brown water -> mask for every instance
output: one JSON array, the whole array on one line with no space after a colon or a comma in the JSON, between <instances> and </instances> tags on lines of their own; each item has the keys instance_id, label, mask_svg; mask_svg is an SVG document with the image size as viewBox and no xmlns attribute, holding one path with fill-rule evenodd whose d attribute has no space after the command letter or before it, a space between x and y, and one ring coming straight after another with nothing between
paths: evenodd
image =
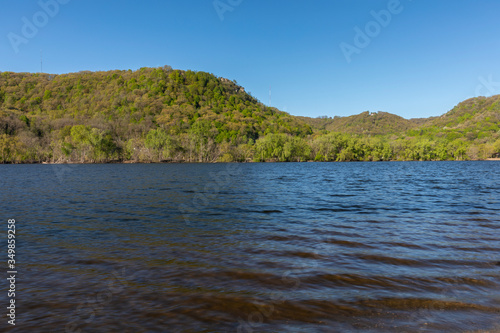
<instances>
[{"instance_id":1,"label":"brown water","mask_svg":"<svg viewBox=\"0 0 500 333\"><path fill-rule=\"evenodd\" d=\"M441 332L498 331L500 322L500 162L482 162L245 164L139 165L88 165L54 166L48 165L0 166L2 219L17 219L17 325L8 332ZM0 330L8 326L5 314ZM7 300L4 294L0 301L7 307Z\"/></svg>"}]
</instances>

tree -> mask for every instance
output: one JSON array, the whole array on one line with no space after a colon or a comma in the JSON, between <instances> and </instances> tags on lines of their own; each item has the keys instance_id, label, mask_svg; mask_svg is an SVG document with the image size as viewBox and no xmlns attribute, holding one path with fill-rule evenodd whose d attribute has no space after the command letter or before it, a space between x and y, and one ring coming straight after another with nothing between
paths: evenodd
<instances>
[{"instance_id":1,"label":"tree","mask_svg":"<svg viewBox=\"0 0 500 333\"><path fill-rule=\"evenodd\" d=\"M296 161L300 162L309 160L310 158L311 149L304 139L297 137L287 136L283 149L286 161Z\"/></svg>"},{"instance_id":2,"label":"tree","mask_svg":"<svg viewBox=\"0 0 500 333\"><path fill-rule=\"evenodd\" d=\"M80 125L76 125L71 128L71 139L74 146L80 162L103 162L108 160L111 158L118 158L118 149L110 134L103 130L96 128L91 128L90 126ZM63 145L62 150L69 148L70 147Z\"/></svg>"},{"instance_id":3,"label":"tree","mask_svg":"<svg viewBox=\"0 0 500 333\"><path fill-rule=\"evenodd\" d=\"M146 137L145 145L148 149L152 149L154 153L158 157L158 161L161 161L167 158L170 158L174 148L172 140L165 130L161 128L153 129L149 131Z\"/></svg>"},{"instance_id":4,"label":"tree","mask_svg":"<svg viewBox=\"0 0 500 333\"><path fill-rule=\"evenodd\" d=\"M3 163L9 163L16 162L16 153L17 153L16 149L18 145L18 143L17 138L6 134L2 134L1 136L0 134L0 162Z\"/></svg>"}]
</instances>

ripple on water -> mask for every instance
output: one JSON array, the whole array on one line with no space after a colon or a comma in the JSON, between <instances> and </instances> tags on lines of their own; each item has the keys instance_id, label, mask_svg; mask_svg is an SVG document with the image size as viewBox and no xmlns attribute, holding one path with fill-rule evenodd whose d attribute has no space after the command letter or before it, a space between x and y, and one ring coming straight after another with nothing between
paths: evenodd
<instances>
[{"instance_id":1,"label":"ripple on water","mask_svg":"<svg viewBox=\"0 0 500 333\"><path fill-rule=\"evenodd\" d=\"M59 181L52 168L44 166L0 166L3 185L9 189L9 197L0 203L2 210L16 216L19 223L19 262L23 272L17 296L21 325L10 330L16 332L58 331L73 328L88 332L261 332L327 332L331 331L402 332L438 332L493 331L500 321L499 200L500 169L484 162L442 163L396 163L237 164L240 172L230 172L225 164L91 165L75 166ZM213 177L225 171L223 180Z\"/></svg>"}]
</instances>

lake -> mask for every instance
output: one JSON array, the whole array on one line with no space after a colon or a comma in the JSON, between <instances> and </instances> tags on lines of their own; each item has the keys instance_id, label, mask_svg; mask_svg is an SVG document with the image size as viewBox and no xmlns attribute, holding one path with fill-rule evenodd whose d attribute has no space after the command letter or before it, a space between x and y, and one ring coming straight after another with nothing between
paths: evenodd
<instances>
[{"instance_id":1,"label":"lake","mask_svg":"<svg viewBox=\"0 0 500 333\"><path fill-rule=\"evenodd\" d=\"M288 163L208 164L10 165L0 165L0 182L2 187L3 251L7 252L7 219L16 219L16 266L18 273L16 299L16 324L9 332L440 332L495 331L500 329L500 161L477 162ZM5 309L7 302L6 282L0 305ZM2 327L8 326L4 313Z\"/></svg>"}]
</instances>

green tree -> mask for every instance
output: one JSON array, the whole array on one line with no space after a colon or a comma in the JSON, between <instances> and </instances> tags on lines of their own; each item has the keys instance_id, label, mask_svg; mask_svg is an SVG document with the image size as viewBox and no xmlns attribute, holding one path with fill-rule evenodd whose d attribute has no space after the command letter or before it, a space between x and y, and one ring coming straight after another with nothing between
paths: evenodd
<instances>
[{"instance_id":1,"label":"green tree","mask_svg":"<svg viewBox=\"0 0 500 333\"><path fill-rule=\"evenodd\" d=\"M154 154L158 157L158 161L161 161L165 159L170 158L174 148L174 146L171 138L163 128L159 128L157 129L153 129L148 132L145 142L145 146L149 149L153 150Z\"/></svg>"},{"instance_id":2,"label":"green tree","mask_svg":"<svg viewBox=\"0 0 500 333\"><path fill-rule=\"evenodd\" d=\"M2 134L1 136L0 134L0 162L3 163L9 163L16 162L16 159L18 144L17 138L6 134Z\"/></svg>"}]
</instances>

